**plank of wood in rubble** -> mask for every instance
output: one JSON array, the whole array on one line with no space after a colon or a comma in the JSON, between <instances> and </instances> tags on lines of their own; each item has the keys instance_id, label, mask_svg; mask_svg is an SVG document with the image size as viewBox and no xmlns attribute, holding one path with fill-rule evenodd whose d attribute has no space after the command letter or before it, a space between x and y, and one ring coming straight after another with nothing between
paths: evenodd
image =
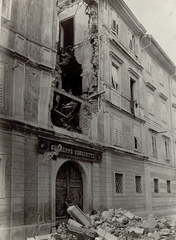
<instances>
[{"instance_id":1,"label":"plank of wood in rubble","mask_svg":"<svg viewBox=\"0 0 176 240\"><path fill-rule=\"evenodd\" d=\"M53 110L56 112L61 116L65 118L67 118L67 116L55 109Z\"/></svg>"},{"instance_id":2,"label":"plank of wood in rubble","mask_svg":"<svg viewBox=\"0 0 176 240\"><path fill-rule=\"evenodd\" d=\"M85 104L89 106L92 106L89 102L76 96L72 95L71 94L59 89L55 89L54 92L57 94L59 94L63 96L69 98L67 99L72 99L74 101L78 103Z\"/></svg>"}]
</instances>

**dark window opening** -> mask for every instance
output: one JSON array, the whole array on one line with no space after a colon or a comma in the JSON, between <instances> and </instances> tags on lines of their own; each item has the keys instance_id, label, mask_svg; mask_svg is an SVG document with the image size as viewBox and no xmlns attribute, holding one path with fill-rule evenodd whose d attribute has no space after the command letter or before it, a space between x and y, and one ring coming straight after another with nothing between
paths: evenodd
<instances>
[{"instance_id":1,"label":"dark window opening","mask_svg":"<svg viewBox=\"0 0 176 240\"><path fill-rule=\"evenodd\" d=\"M154 193L159 193L159 183L158 179L154 179Z\"/></svg>"},{"instance_id":2,"label":"dark window opening","mask_svg":"<svg viewBox=\"0 0 176 240\"><path fill-rule=\"evenodd\" d=\"M130 79L130 93L131 97L130 95L131 101L131 113L134 114L134 87L135 81L132 79Z\"/></svg>"},{"instance_id":3,"label":"dark window opening","mask_svg":"<svg viewBox=\"0 0 176 240\"><path fill-rule=\"evenodd\" d=\"M169 180L167 180L167 193L171 193L171 181Z\"/></svg>"},{"instance_id":4,"label":"dark window opening","mask_svg":"<svg viewBox=\"0 0 176 240\"><path fill-rule=\"evenodd\" d=\"M135 147L135 149L138 149L138 141L136 137L134 137Z\"/></svg>"},{"instance_id":5,"label":"dark window opening","mask_svg":"<svg viewBox=\"0 0 176 240\"><path fill-rule=\"evenodd\" d=\"M55 93L53 103L53 107L51 111L51 120L53 124L53 125L64 128L71 131L75 131L80 133L82 132L80 127L78 126L80 125L79 121L79 117L80 107L81 103L75 101L70 98Z\"/></svg>"},{"instance_id":6,"label":"dark window opening","mask_svg":"<svg viewBox=\"0 0 176 240\"><path fill-rule=\"evenodd\" d=\"M74 51L72 48L68 48L66 49L61 49L60 52L60 58L59 65L62 71L61 75L62 79L62 89L63 89L67 92L75 96L81 96L82 94L82 78L81 74L82 72L82 68L81 64L78 63L74 55Z\"/></svg>"},{"instance_id":7,"label":"dark window opening","mask_svg":"<svg viewBox=\"0 0 176 240\"><path fill-rule=\"evenodd\" d=\"M69 46L73 47L74 41L74 29L73 18L71 18L65 21L61 22L60 27L60 47L64 47L64 48Z\"/></svg>"}]
</instances>

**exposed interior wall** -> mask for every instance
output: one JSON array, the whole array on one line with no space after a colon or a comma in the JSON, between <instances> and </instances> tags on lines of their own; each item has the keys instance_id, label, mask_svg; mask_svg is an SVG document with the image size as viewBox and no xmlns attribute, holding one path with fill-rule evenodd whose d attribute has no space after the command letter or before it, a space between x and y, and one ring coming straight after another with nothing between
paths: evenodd
<instances>
[{"instance_id":1,"label":"exposed interior wall","mask_svg":"<svg viewBox=\"0 0 176 240\"><path fill-rule=\"evenodd\" d=\"M54 125L65 128L69 130L80 132L86 135L90 134L91 122L93 118L93 113L96 114L98 107L97 97L92 98L93 95L98 93L98 68L99 64L98 59L99 54L98 41L98 18L97 20L98 7L96 2L92 1L88 4L84 2L80 3L77 1L72 1L65 3L65 1L59 1L57 5L58 7L60 26L60 39L58 47L58 51L56 67L56 74L55 89L61 90L62 94L54 93L53 110L55 107L54 116L52 119ZM67 19L73 18L73 47L71 42L67 44L71 44L65 47L66 42L64 40L64 30L66 33L66 25L64 21L69 23ZM68 112L65 112L64 108L70 105ZM56 122L55 119L60 119L62 115L62 120ZM70 115L72 119L67 120ZM64 92L68 93L66 97Z\"/></svg>"}]
</instances>

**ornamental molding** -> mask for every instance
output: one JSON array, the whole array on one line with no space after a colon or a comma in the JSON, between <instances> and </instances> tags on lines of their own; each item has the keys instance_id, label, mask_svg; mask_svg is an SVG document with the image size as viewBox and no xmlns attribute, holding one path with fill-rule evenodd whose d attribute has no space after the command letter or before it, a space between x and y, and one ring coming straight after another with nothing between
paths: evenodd
<instances>
[{"instance_id":1,"label":"ornamental molding","mask_svg":"<svg viewBox=\"0 0 176 240\"><path fill-rule=\"evenodd\" d=\"M145 85L153 91L157 90L156 89L156 87L153 87L155 86L150 83L151 82L146 82Z\"/></svg>"},{"instance_id":2,"label":"ornamental molding","mask_svg":"<svg viewBox=\"0 0 176 240\"><path fill-rule=\"evenodd\" d=\"M164 93L159 93L159 95L163 100L167 101L168 97L163 94Z\"/></svg>"}]
</instances>

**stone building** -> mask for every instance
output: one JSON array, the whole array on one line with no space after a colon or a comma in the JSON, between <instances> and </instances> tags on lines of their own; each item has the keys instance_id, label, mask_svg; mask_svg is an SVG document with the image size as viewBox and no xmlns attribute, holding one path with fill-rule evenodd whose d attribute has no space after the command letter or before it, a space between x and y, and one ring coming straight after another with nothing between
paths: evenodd
<instances>
[{"instance_id":1,"label":"stone building","mask_svg":"<svg viewBox=\"0 0 176 240\"><path fill-rule=\"evenodd\" d=\"M175 171L176 157L175 147L176 137L176 92L175 65L164 52L153 37L147 34L145 29L138 21L123 1L103 0L86 0L82 1L72 0L49 1L45 0L2 0L1 9L0 76L0 121L1 125L0 144L0 234L5 240L14 239L22 240L33 236L51 232L53 227L57 226L59 222L67 219L67 204L76 204L86 213L107 208L123 208L144 216L152 211L158 214L167 214L175 212L176 176Z\"/></svg>"}]
</instances>

